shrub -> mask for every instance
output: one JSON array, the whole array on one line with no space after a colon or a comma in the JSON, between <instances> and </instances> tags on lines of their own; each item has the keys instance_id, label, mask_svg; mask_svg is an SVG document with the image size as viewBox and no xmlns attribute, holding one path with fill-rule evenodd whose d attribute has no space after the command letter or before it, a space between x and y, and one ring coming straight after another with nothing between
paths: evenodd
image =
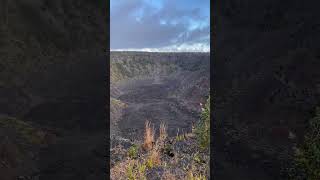
<instances>
[{"instance_id":1,"label":"shrub","mask_svg":"<svg viewBox=\"0 0 320 180\"><path fill-rule=\"evenodd\" d=\"M297 150L295 160L298 168L301 168L302 171L307 180L319 180L320 178L320 110L319 106L316 110L316 112L315 117L310 120L309 129L306 134L304 144Z\"/></svg>"},{"instance_id":2,"label":"shrub","mask_svg":"<svg viewBox=\"0 0 320 180\"><path fill-rule=\"evenodd\" d=\"M163 149L164 154L165 154L171 157L174 157L173 149L171 145L170 144L166 144Z\"/></svg>"},{"instance_id":3,"label":"shrub","mask_svg":"<svg viewBox=\"0 0 320 180\"><path fill-rule=\"evenodd\" d=\"M152 168L153 167L153 163L151 159L147 159L146 161L146 165L148 168Z\"/></svg>"},{"instance_id":4,"label":"shrub","mask_svg":"<svg viewBox=\"0 0 320 180\"><path fill-rule=\"evenodd\" d=\"M139 175L144 177L147 166L144 164L138 164L138 171Z\"/></svg>"},{"instance_id":5,"label":"shrub","mask_svg":"<svg viewBox=\"0 0 320 180\"><path fill-rule=\"evenodd\" d=\"M130 158L137 158L138 154L138 146L134 144L134 145L131 146L128 151L128 154Z\"/></svg>"},{"instance_id":6,"label":"shrub","mask_svg":"<svg viewBox=\"0 0 320 180\"><path fill-rule=\"evenodd\" d=\"M133 161L126 162L128 163L126 168L126 179L134 180L139 179L143 180L146 179L145 174L146 168L147 168L145 164L138 162L140 161L135 160ZM122 175L118 175L117 177L114 177L114 179L122 179Z\"/></svg>"},{"instance_id":7,"label":"shrub","mask_svg":"<svg viewBox=\"0 0 320 180\"><path fill-rule=\"evenodd\" d=\"M130 163L127 168L127 176L129 180L135 180L137 175L136 174L135 170L134 165L133 163Z\"/></svg>"},{"instance_id":8,"label":"shrub","mask_svg":"<svg viewBox=\"0 0 320 180\"><path fill-rule=\"evenodd\" d=\"M200 157L198 152L194 154L193 160L198 163L201 163L202 162L201 157Z\"/></svg>"},{"instance_id":9,"label":"shrub","mask_svg":"<svg viewBox=\"0 0 320 180\"><path fill-rule=\"evenodd\" d=\"M205 105L202 109L200 120L196 127L195 132L196 133L200 148L202 149L206 149L209 148L210 144L210 95Z\"/></svg>"}]
</instances>

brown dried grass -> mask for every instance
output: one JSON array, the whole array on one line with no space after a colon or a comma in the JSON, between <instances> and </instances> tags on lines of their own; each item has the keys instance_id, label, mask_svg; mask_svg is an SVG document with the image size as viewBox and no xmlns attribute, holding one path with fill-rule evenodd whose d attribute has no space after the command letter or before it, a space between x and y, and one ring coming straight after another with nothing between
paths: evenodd
<instances>
[{"instance_id":1,"label":"brown dried grass","mask_svg":"<svg viewBox=\"0 0 320 180\"><path fill-rule=\"evenodd\" d=\"M159 166L161 164L160 153L157 149L153 149L150 153L148 158L147 161L148 166L152 168L152 167Z\"/></svg>"},{"instance_id":2,"label":"brown dried grass","mask_svg":"<svg viewBox=\"0 0 320 180\"><path fill-rule=\"evenodd\" d=\"M160 152L155 150L155 152L154 150L151 154L151 157L155 165L160 165L161 164L160 153Z\"/></svg>"},{"instance_id":3,"label":"brown dried grass","mask_svg":"<svg viewBox=\"0 0 320 180\"><path fill-rule=\"evenodd\" d=\"M135 163L135 160L130 159L126 159L128 160L125 160L117 164L117 165L110 169L110 178L113 180L125 180L126 178L127 170L129 166Z\"/></svg>"},{"instance_id":4,"label":"brown dried grass","mask_svg":"<svg viewBox=\"0 0 320 180\"><path fill-rule=\"evenodd\" d=\"M160 141L164 141L167 137L168 136L167 131L167 125L163 122L161 122L160 125L159 129L160 135L159 139Z\"/></svg>"},{"instance_id":5,"label":"brown dried grass","mask_svg":"<svg viewBox=\"0 0 320 180\"><path fill-rule=\"evenodd\" d=\"M143 148L148 151L149 150L151 150L153 146L154 142L154 127L151 127L151 123L150 121L146 121L145 124L145 130L144 139Z\"/></svg>"}]
</instances>

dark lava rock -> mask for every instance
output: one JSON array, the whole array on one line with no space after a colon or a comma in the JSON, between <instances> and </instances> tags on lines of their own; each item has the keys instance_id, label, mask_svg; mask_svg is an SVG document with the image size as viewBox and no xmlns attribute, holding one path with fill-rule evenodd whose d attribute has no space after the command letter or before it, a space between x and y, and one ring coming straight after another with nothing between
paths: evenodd
<instances>
[{"instance_id":1,"label":"dark lava rock","mask_svg":"<svg viewBox=\"0 0 320 180\"><path fill-rule=\"evenodd\" d=\"M149 179L152 180L161 180L161 178L164 172L164 169L161 167L154 167L152 168L147 170L146 173L146 178L149 180Z\"/></svg>"},{"instance_id":2,"label":"dark lava rock","mask_svg":"<svg viewBox=\"0 0 320 180\"><path fill-rule=\"evenodd\" d=\"M192 154L196 152L196 150L199 150L196 147L196 142L191 139L187 139L180 141L176 141L173 145L173 147L174 151L183 153L188 154Z\"/></svg>"},{"instance_id":3,"label":"dark lava rock","mask_svg":"<svg viewBox=\"0 0 320 180\"><path fill-rule=\"evenodd\" d=\"M115 138L111 140L111 148L114 148L116 146L122 146L122 148L127 149L131 147L131 146L135 144L131 141L127 139Z\"/></svg>"}]
</instances>

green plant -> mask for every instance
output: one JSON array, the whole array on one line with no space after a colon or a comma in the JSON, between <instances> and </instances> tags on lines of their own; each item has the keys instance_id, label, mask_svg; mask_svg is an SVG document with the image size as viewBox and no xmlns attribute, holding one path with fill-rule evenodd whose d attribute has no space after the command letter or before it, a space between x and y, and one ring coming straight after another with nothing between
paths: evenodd
<instances>
[{"instance_id":1,"label":"green plant","mask_svg":"<svg viewBox=\"0 0 320 180\"><path fill-rule=\"evenodd\" d=\"M210 144L210 95L205 105L202 109L201 116L200 120L195 129L195 133L196 133L200 148L204 150L205 149L209 148Z\"/></svg>"},{"instance_id":2,"label":"green plant","mask_svg":"<svg viewBox=\"0 0 320 180\"><path fill-rule=\"evenodd\" d=\"M146 165L148 168L152 168L153 166L153 161L151 159L147 159L146 161Z\"/></svg>"},{"instance_id":3,"label":"green plant","mask_svg":"<svg viewBox=\"0 0 320 180\"><path fill-rule=\"evenodd\" d=\"M145 174L145 173L147 166L144 164L139 164L138 169L139 174L141 175Z\"/></svg>"},{"instance_id":4,"label":"green plant","mask_svg":"<svg viewBox=\"0 0 320 180\"><path fill-rule=\"evenodd\" d=\"M185 134L182 130L182 133L179 132L179 127L175 138L176 141L182 141L186 139L185 136Z\"/></svg>"},{"instance_id":5,"label":"green plant","mask_svg":"<svg viewBox=\"0 0 320 180\"><path fill-rule=\"evenodd\" d=\"M134 164L132 163L130 163L127 168L127 176L129 180L135 180L136 179L136 175L134 167Z\"/></svg>"},{"instance_id":6,"label":"green plant","mask_svg":"<svg viewBox=\"0 0 320 180\"><path fill-rule=\"evenodd\" d=\"M315 117L310 120L309 129L306 134L304 143L301 147L297 149L296 154L295 161L297 165L297 167L301 169L306 179L311 180L316 180L320 179L320 110L319 106L316 110L316 112Z\"/></svg>"},{"instance_id":7,"label":"green plant","mask_svg":"<svg viewBox=\"0 0 320 180\"><path fill-rule=\"evenodd\" d=\"M128 151L128 155L129 157L134 159L137 158L138 154L138 146L134 144L134 145L131 146Z\"/></svg>"},{"instance_id":8,"label":"green plant","mask_svg":"<svg viewBox=\"0 0 320 180\"><path fill-rule=\"evenodd\" d=\"M185 139L183 135L177 135L175 139L177 140L175 141L183 141Z\"/></svg>"},{"instance_id":9,"label":"green plant","mask_svg":"<svg viewBox=\"0 0 320 180\"><path fill-rule=\"evenodd\" d=\"M166 144L163 149L164 154L166 154L172 157L174 156L173 151L173 149L171 145L170 144Z\"/></svg>"},{"instance_id":10,"label":"green plant","mask_svg":"<svg viewBox=\"0 0 320 180\"><path fill-rule=\"evenodd\" d=\"M145 164L138 162L140 161L134 160L132 161L130 161L127 167L126 173L127 179L132 180L137 180L135 179L144 180L146 179L145 174L146 168L147 168Z\"/></svg>"},{"instance_id":11,"label":"green plant","mask_svg":"<svg viewBox=\"0 0 320 180\"><path fill-rule=\"evenodd\" d=\"M195 154L193 158L194 161L198 163L201 163L202 161L200 156L198 152L196 153Z\"/></svg>"}]
</instances>

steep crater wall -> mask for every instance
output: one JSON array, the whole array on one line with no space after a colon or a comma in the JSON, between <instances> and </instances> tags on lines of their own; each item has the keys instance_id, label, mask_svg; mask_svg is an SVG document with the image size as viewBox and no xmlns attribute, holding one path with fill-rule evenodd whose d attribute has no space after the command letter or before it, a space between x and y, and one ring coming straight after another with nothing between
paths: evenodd
<instances>
[{"instance_id":1,"label":"steep crater wall","mask_svg":"<svg viewBox=\"0 0 320 180\"><path fill-rule=\"evenodd\" d=\"M21 0L10 1L6 0L0 3L1 10L0 27L0 102L1 114L18 117L32 121L41 121L42 124L51 123L63 128L65 123L60 123L49 117L48 114L57 114L59 118L67 121L67 117L84 111L76 112L70 109L76 109L81 102L84 107L87 104L91 104L96 107L84 112L83 118L88 118L85 114L91 114L93 109L101 109L94 114L102 114L103 101L101 97L105 97L106 91L105 85L106 75L106 60L105 47L107 35L106 35L104 3L98 2L91 2L83 0L77 1L70 0L66 1L58 0L53 2L45 0L37 0L33 1ZM55 111L59 106L63 106L65 103L75 107L65 109L65 111ZM77 119L84 122L84 119ZM52 108L55 103L56 107Z\"/></svg>"},{"instance_id":2,"label":"steep crater wall","mask_svg":"<svg viewBox=\"0 0 320 180\"><path fill-rule=\"evenodd\" d=\"M104 137L107 111L105 102L107 78L106 49L108 35L106 23L106 2L102 1L72 0L58 0L54 1L46 0L2 0L0 4L0 136L0 153L9 158L2 158L0 168L1 179L62 179L75 179L84 178L101 179L106 176L105 167ZM87 169L89 164L92 169Z\"/></svg>"}]
</instances>

